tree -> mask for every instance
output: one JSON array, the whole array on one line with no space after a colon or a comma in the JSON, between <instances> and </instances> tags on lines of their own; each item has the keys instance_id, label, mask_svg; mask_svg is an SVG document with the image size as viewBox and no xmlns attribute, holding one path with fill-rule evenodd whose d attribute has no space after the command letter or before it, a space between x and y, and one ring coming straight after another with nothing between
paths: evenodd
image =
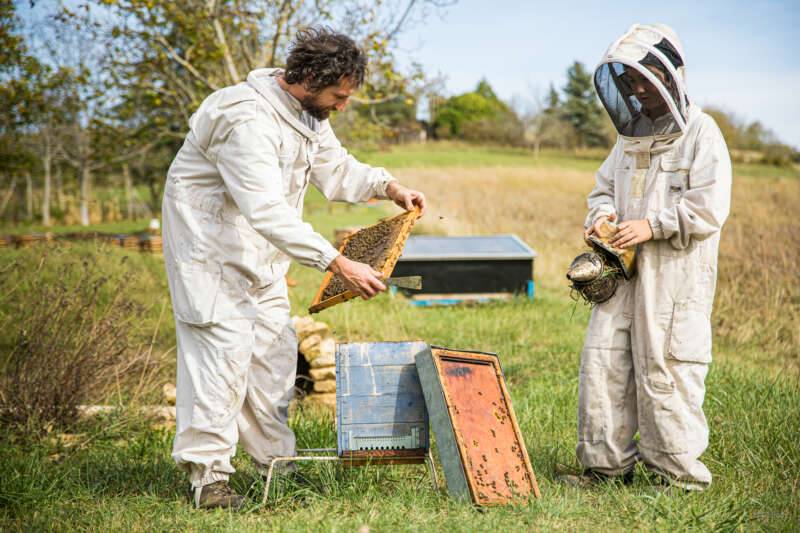
<instances>
[{"instance_id":1,"label":"tree","mask_svg":"<svg viewBox=\"0 0 800 533\"><path fill-rule=\"evenodd\" d=\"M40 103L37 116L40 145L39 151L45 160L57 157L76 171L79 187L80 223L85 226L91 223L90 210L94 175L112 165L118 160L129 156L124 150L126 133L115 126L108 118L106 105L110 88L107 74L99 67L108 51L94 42L92 29L96 23L91 19L87 19L87 28L74 28L69 14L59 13L38 26L38 55L50 74L39 78L37 88ZM50 167L46 167L46 188L49 196Z\"/></svg>"},{"instance_id":2,"label":"tree","mask_svg":"<svg viewBox=\"0 0 800 533\"><path fill-rule=\"evenodd\" d=\"M517 116L509 106L499 99L487 80L482 79L474 91L451 97L442 105L438 109L434 124L435 131L438 136L444 138L457 138L473 141L490 141L508 143L514 143L519 142L521 135L521 125Z\"/></svg>"},{"instance_id":3,"label":"tree","mask_svg":"<svg viewBox=\"0 0 800 533\"><path fill-rule=\"evenodd\" d=\"M587 71L582 63L576 61L567 69L567 81L563 89L565 98L560 107L562 116L575 130L579 147L609 146L609 140L606 135L603 120L604 112L598 101L594 90L592 77L591 73Z\"/></svg>"},{"instance_id":4,"label":"tree","mask_svg":"<svg viewBox=\"0 0 800 533\"><path fill-rule=\"evenodd\" d=\"M377 141L401 142L407 140L420 140L420 130L426 127L425 122L418 120L419 105L431 104L436 98L436 92L443 84L442 78L435 76L430 78L425 76L420 65L414 64L410 73L406 75L405 86L398 86L390 98L370 102L356 101L342 112L332 116L332 124L343 142L357 145L362 148L367 146L374 147Z\"/></svg>"},{"instance_id":5,"label":"tree","mask_svg":"<svg viewBox=\"0 0 800 533\"><path fill-rule=\"evenodd\" d=\"M116 96L109 119L130 134L125 143L126 149L146 150L154 159L167 159L177 151L185 133L191 115L210 92L243 81L250 70L270 66L281 66L290 40L299 28L315 24L330 24L354 37L370 55L370 70L364 85L353 100L364 105L376 105L405 98L410 77L398 71L392 52L397 37L407 25L416 21L429 9L452 3L433 0L408 0L394 3L357 0L178 0L92 0L76 8L63 10L77 29L91 29L95 38L107 52L102 66L107 75L106 93ZM157 172L142 174L152 192L153 208L157 210L164 168ZM100 7L108 13L100 21L91 17L92 9Z\"/></svg>"},{"instance_id":6,"label":"tree","mask_svg":"<svg viewBox=\"0 0 800 533\"><path fill-rule=\"evenodd\" d=\"M520 103L520 108L517 112L523 125L523 135L525 142L533 148L535 159L539 156L541 147L546 146L564 149L574 146L575 140L575 134L571 125L561 117L560 96L551 83L546 96L542 97L541 93L537 87L530 88L529 97Z\"/></svg>"},{"instance_id":7,"label":"tree","mask_svg":"<svg viewBox=\"0 0 800 533\"><path fill-rule=\"evenodd\" d=\"M42 67L38 60L30 53L20 30L20 22L12 2L2 1L0 5L0 109L4 109L0 116L0 168L5 176L8 187L0 201L0 215L4 214L15 193L17 180L20 174L24 175L26 187L25 194L26 218L32 217L32 187L31 168L35 160L26 141L30 135L34 115L31 104L36 101L36 97L34 87L30 80L40 72Z\"/></svg>"},{"instance_id":8,"label":"tree","mask_svg":"<svg viewBox=\"0 0 800 533\"><path fill-rule=\"evenodd\" d=\"M705 112L712 116L730 148L742 148L742 143L740 127L739 121L732 115L721 110L712 107L703 109Z\"/></svg>"},{"instance_id":9,"label":"tree","mask_svg":"<svg viewBox=\"0 0 800 533\"><path fill-rule=\"evenodd\" d=\"M545 111L551 114L558 113L561 105L561 101L560 96L558 92L555 88L552 82L549 87L548 94L546 98L546 104Z\"/></svg>"},{"instance_id":10,"label":"tree","mask_svg":"<svg viewBox=\"0 0 800 533\"><path fill-rule=\"evenodd\" d=\"M774 132L767 128L759 121L748 123L731 113L713 107L709 107L704 109L715 121L732 152L734 160L749 162L761 162L778 166L789 166L800 158L800 154L793 148L780 142Z\"/></svg>"},{"instance_id":11,"label":"tree","mask_svg":"<svg viewBox=\"0 0 800 533\"><path fill-rule=\"evenodd\" d=\"M28 137L30 150L39 160L43 174L43 191L41 209L42 223L45 227L51 225L51 196L54 166L58 161L59 154L63 153L64 147L63 143L66 126L75 116L71 113L70 96L73 91L72 85L76 82L69 68L59 68L55 71L50 65L44 65L37 73L28 79L31 89L28 102L32 132Z\"/></svg>"}]
</instances>

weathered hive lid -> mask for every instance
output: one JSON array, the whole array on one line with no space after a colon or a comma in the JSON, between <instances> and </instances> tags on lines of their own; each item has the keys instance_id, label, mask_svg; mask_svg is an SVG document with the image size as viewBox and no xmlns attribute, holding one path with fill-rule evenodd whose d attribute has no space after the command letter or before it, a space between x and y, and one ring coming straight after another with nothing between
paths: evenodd
<instances>
[{"instance_id":1,"label":"weathered hive lid","mask_svg":"<svg viewBox=\"0 0 800 533\"><path fill-rule=\"evenodd\" d=\"M484 260L531 260L537 256L536 252L518 237L512 234L507 235L477 236L410 236L407 242L399 261L421 261Z\"/></svg>"},{"instance_id":2,"label":"weathered hive lid","mask_svg":"<svg viewBox=\"0 0 800 533\"><path fill-rule=\"evenodd\" d=\"M493 353L454 349L432 346L415 355L416 365L448 490L453 497L482 506L507 504L515 500L540 496L538 485L513 408L498 357Z\"/></svg>"}]
</instances>

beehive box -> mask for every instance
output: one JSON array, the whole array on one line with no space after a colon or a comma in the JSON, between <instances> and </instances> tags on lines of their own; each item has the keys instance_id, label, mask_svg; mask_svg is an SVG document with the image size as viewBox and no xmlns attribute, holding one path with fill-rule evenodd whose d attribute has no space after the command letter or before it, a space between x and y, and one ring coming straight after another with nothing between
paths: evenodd
<instances>
[{"instance_id":1,"label":"beehive box","mask_svg":"<svg viewBox=\"0 0 800 533\"><path fill-rule=\"evenodd\" d=\"M345 238L339 249L340 253L350 259L371 265L374 269L380 271L386 278L391 275L413 226L419 216L419 210L412 210L395 217L383 220L371 226L362 229ZM308 311L312 314L337 304L357 297L357 294L347 289L342 280L331 272L328 271Z\"/></svg>"},{"instance_id":2,"label":"beehive box","mask_svg":"<svg viewBox=\"0 0 800 533\"><path fill-rule=\"evenodd\" d=\"M539 490L504 380L497 354L432 347L416 355L416 364L449 493L455 498L483 506L500 505L531 496L539 497Z\"/></svg>"},{"instance_id":3,"label":"beehive box","mask_svg":"<svg viewBox=\"0 0 800 533\"><path fill-rule=\"evenodd\" d=\"M478 294L528 292L533 278L535 251L515 235L473 236L410 236L394 270L394 276L420 275L424 280L422 290L414 294Z\"/></svg>"},{"instance_id":4,"label":"beehive box","mask_svg":"<svg viewBox=\"0 0 800 533\"><path fill-rule=\"evenodd\" d=\"M356 464L368 462L398 464L423 462L429 447L429 428L427 411L415 363L415 355L429 348L423 341L409 342L346 343L336 345L336 402L338 455Z\"/></svg>"}]
</instances>

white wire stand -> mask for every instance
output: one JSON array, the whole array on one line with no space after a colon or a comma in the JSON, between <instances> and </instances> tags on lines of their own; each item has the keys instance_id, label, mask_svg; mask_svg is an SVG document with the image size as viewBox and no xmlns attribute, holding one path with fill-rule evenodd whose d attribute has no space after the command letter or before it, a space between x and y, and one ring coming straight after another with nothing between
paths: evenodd
<instances>
[{"instance_id":1,"label":"white wire stand","mask_svg":"<svg viewBox=\"0 0 800 533\"><path fill-rule=\"evenodd\" d=\"M266 504L268 500L269 491L275 467L278 463L283 463L307 461L320 461L349 463L352 461L348 458L342 458L338 456L336 448L306 448L297 450L297 455L293 456L276 457L271 460L266 474L265 485L262 501L262 505ZM438 479L432 454L430 448L426 454L424 461L427 465L429 470L434 491L437 491L439 487ZM382 465L378 461L375 465Z\"/></svg>"}]
</instances>

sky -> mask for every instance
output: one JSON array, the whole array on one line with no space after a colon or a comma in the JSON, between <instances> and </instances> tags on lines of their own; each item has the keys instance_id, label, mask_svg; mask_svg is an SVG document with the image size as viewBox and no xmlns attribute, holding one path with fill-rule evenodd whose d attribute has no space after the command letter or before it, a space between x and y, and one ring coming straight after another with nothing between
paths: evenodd
<instances>
[{"instance_id":1,"label":"sky","mask_svg":"<svg viewBox=\"0 0 800 533\"><path fill-rule=\"evenodd\" d=\"M440 73L445 77L447 94L456 94L472 90L483 76L487 78L499 96L509 101L515 95L530 98L537 90L544 96L551 82L557 87L564 85L566 68L576 59L592 70L610 43L627 30L632 23L665 23L675 29L683 43L687 66L687 86L690 97L701 106L713 105L749 122L758 120L775 132L781 141L800 149L800 34L800 1L639 1L617 0L612 2L473 0L461 0L454 5L430 14L425 21L406 31L400 38L398 58L402 61L417 61L431 74Z\"/></svg>"}]
</instances>

